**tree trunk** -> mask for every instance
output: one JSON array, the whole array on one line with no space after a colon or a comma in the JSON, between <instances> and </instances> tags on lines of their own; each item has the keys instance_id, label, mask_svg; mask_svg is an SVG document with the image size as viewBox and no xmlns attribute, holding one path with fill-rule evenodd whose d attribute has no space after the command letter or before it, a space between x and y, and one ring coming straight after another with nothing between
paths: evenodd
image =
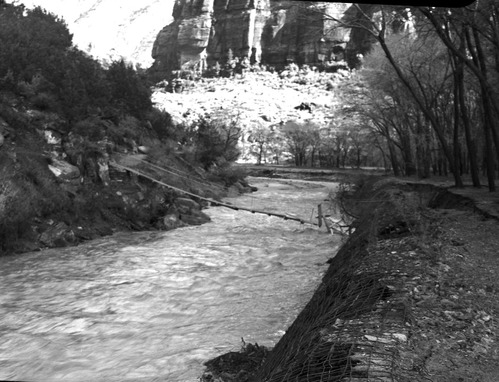
<instances>
[{"instance_id":1,"label":"tree trunk","mask_svg":"<svg viewBox=\"0 0 499 382\"><path fill-rule=\"evenodd\" d=\"M457 84L457 90L460 113L463 123L463 127L465 134L466 143L468 151L469 163L473 187L481 187L479 176L479 169L477 157L476 147L471 134L471 126L466 105L464 83L464 65L460 60L456 59L455 62L456 67L455 76L455 81ZM465 50L464 42L461 45L460 50Z\"/></svg>"},{"instance_id":2,"label":"tree trunk","mask_svg":"<svg viewBox=\"0 0 499 382\"><path fill-rule=\"evenodd\" d=\"M388 147L390 156L390 160L392 165L393 173L394 171L394 176L399 177L400 175L400 168L398 162L396 153L394 145L390 138L387 138Z\"/></svg>"},{"instance_id":3,"label":"tree trunk","mask_svg":"<svg viewBox=\"0 0 499 382\"><path fill-rule=\"evenodd\" d=\"M394 69L397 75L412 96L421 111L430 122L439 140L443 152L448 161L449 165L454 177L455 184L457 185L462 184L461 177L454 162L453 152L449 147L445 138L444 132L437 119L429 107L426 107L424 103L416 93L402 72L399 66L393 57L382 35L378 35L377 38L388 60Z\"/></svg>"},{"instance_id":4,"label":"tree trunk","mask_svg":"<svg viewBox=\"0 0 499 382\"><path fill-rule=\"evenodd\" d=\"M424 145L425 155L423 160L424 170L424 178L428 178L430 177L431 167L431 144L432 140L431 133L431 128L427 125L427 121L425 121L424 127L423 125L424 131Z\"/></svg>"},{"instance_id":5,"label":"tree trunk","mask_svg":"<svg viewBox=\"0 0 499 382\"><path fill-rule=\"evenodd\" d=\"M493 119L493 110L492 101L488 89L487 84L480 81L481 88L486 134L487 154L488 152L487 165L487 173L490 191L495 191L495 184L494 180L495 176L495 170L494 157L492 153L492 148L489 142L491 135L493 140L496 151L496 157L499 161L499 137ZM477 30L474 27L473 32L473 36L475 40L476 50L476 56L478 60L479 66L485 78L487 78L487 70L484 53L481 44Z\"/></svg>"},{"instance_id":6,"label":"tree trunk","mask_svg":"<svg viewBox=\"0 0 499 382\"><path fill-rule=\"evenodd\" d=\"M454 158L454 165L455 167L453 171L461 173L461 167L460 163L461 159L461 154L459 138L459 105L457 101L458 97L458 90L457 85L455 82L453 92L454 90L454 127L453 136ZM460 188L464 187L463 186L462 180L460 176L456 181L456 187Z\"/></svg>"},{"instance_id":7,"label":"tree trunk","mask_svg":"<svg viewBox=\"0 0 499 382\"><path fill-rule=\"evenodd\" d=\"M496 191L495 181L494 160L492 153L492 149L491 138L490 130L486 121L484 122L485 136L485 159L484 157L486 171L488 182L488 187L490 192Z\"/></svg>"}]
</instances>

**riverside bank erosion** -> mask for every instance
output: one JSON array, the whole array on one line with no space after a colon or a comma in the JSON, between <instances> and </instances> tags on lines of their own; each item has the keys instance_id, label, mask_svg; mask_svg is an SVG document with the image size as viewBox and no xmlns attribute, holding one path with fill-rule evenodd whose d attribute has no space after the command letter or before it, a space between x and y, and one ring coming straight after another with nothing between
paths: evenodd
<instances>
[{"instance_id":1,"label":"riverside bank erosion","mask_svg":"<svg viewBox=\"0 0 499 382\"><path fill-rule=\"evenodd\" d=\"M220 207L210 207L203 210L211 219L210 223L165 231L121 232L66 248L55 248L0 258L0 357L1 361L0 380L100 381L165 380L175 382L196 381L203 371L205 360L238 348L242 339L269 347L274 345L310 298L327 266L327 261L340 243L339 237L328 234L325 228L270 216ZM335 184L329 183L249 178L250 183L258 187L258 192L223 198L226 203L285 213L309 219L312 211L329 195Z\"/></svg>"},{"instance_id":2,"label":"riverside bank erosion","mask_svg":"<svg viewBox=\"0 0 499 382\"><path fill-rule=\"evenodd\" d=\"M357 381L494 381L499 373L499 352L497 316L499 312L498 292L499 246L497 216L476 207L477 203L457 192L433 185L413 183L378 178L361 184L354 194L345 193L343 202L349 212L358 217L354 224L356 229L332 260L323 280L311 299L272 351L247 345L240 354L229 353L207 363L208 370L203 377L205 381Z\"/></svg>"},{"instance_id":3,"label":"riverside bank erosion","mask_svg":"<svg viewBox=\"0 0 499 382\"><path fill-rule=\"evenodd\" d=\"M210 181L200 168L193 168L178 158L172 156L163 158L162 167L151 164L145 155L116 156L110 161L108 155L101 155L106 158L93 163L93 176L83 177L79 169L62 160L51 160L33 155L28 155L22 159L35 169L37 178L43 179L45 188L50 185L52 192L61 194L60 207L50 214L45 214L35 211L29 219L25 221L21 234L9 231L8 227L2 226L3 241L0 246L0 254L20 253L48 248L73 246L85 241L94 239L121 231L169 230L186 226L203 224L211 220L202 210L208 206L203 200L163 186L150 179L156 179L192 194L217 200L229 195L236 195L257 190L248 184L245 179L239 179L228 184ZM1 211L1 215L11 213L21 213L14 208L24 208L43 202L44 195L36 200L30 200L31 195L27 194L23 203L21 193L14 188L13 202ZM139 176L135 173L110 166L109 163L128 158L128 165L140 168L136 163L148 164L162 171L148 172L149 178ZM0 216L2 221L8 221L8 216ZM13 166L17 165L17 159L14 153ZM9 189L8 181L5 187Z\"/></svg>"}]
</instances>

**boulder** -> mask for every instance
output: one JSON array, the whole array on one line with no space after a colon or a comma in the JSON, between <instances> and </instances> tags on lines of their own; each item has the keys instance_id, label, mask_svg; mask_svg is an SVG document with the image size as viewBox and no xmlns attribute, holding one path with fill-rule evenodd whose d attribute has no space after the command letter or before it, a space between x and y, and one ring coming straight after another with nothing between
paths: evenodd
<instances>
[{"instance_id":1,"label":"boulder","mask_svg":"<svg viewBox=\"0 0 499 382\"><path fill-rule=\"evenodd\" d=\"M181 214L179 215L179 219L184 223L190 225L200 225L208 222L211 221L210 217L204 213L200 211L191 211L191 213L189 214Z\"/></svg>"},{"instance_id":2,"label":"boulder","mask_svg":"<svg viewBox=\"0 0 499 382\"><path fill-rule=\"evenodd\" d=\"M49 228L40 235L39 240L42 244L48 247L64 247L73 244L76 240L74 233L65 223L61 222Z\"/></svg>"},{"instance_id":3,"label":"boulder","mask_svg":"<svg viewBox=\"0 0 499 382\"><path fill-rule=\"evenodd\" d=\"M191 199L187 198L178 198L175 200L175 204L177 208L180 213L188 213L194 211L200 211L201 207L198 203Z\"/></svg>"},{"instance_id":4,"label":"boulder","mask_svg":"<svg viewBox=\"0 0 499 382\"><path fill-rule=\"evenodd\" d=\"M62 140L61 135L59 132L52 130L44 130L44 134L45 140L48 144L55 145L60 145Z\"/></svg>"},{"instance_id":5,"label":"boulder","mask_svg":"<svg viewBox=\"0 0 499 382\"><path fill-rule=\"evenodd\" d=\"M178 216L174 213L171 213L166 215L163 219L164 226L165 230L172 230L181 227L185 225L183 222L179 220Z\"/></svg>"},{"instance_id":6,"label":"boulder","mask_svg":"<svg viewBox=\"0 0 499 382\"><path fill-rule=\"evenodd\" d=\"M146 154L150 152L150 148L146 146L139 146L137 147L138 151L139 152L143 154Z\"/></svg>"},{"instance_id":7,"label":"boulder","mask_svg":"<svg viewBox=\"0 0 499 382\"><path fill-rule=\"evenodd\" d=\"M78 167L74 166L67 162L59 159L52 159L48 167L57 178L63 180L70 180L77 179L81 176Z\"/></svg>"}]
</instances>

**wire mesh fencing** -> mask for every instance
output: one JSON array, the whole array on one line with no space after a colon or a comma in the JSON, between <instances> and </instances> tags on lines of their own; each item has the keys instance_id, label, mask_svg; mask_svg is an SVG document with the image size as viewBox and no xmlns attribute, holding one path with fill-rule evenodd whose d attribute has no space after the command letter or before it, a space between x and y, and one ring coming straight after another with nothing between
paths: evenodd
<instances>
[{"instance_id":1,"label":"wire mesh fencing","mask_svg":"<svg viewBox=\"0 0 499 382\"><path fill-rule=\"evenodd\" d=\"M321 284L310 301L275 347L259 371L255 379L259 381L272 382L294 381L299 382L346 381L353 382L394 381L401 382L428 381L423 363L411 350L410 337L417 327L411 315L412 301L410 294L415 282L424 271L420 266L420 258L403 239L385 234L387 228L400 223L401 217L398 212L397 201L390 197L386 201L372 204L363 215L361 224L333 260ZM374 197L382 200L387 194L378 194Z\"/></svg>"}]
</instances>

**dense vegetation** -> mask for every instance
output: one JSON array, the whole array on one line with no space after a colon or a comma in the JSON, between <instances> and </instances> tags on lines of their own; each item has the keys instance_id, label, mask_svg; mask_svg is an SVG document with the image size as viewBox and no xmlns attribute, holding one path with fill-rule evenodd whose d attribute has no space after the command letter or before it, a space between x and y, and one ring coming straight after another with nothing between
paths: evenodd
<instances>
[{"instance_id":1,"label":"dense vegetation","mask_svg":"<svg viewBox=\"0 0 499 382\"><path fill-rule=\"evenodd\" d=\"M149 88L131 66L126 65L123 61L114 63L106 70L95 60L76 48L72 44L72 36L62 20L38 7L31 10L23 7L3 4L0 10L0 43L2 47L0 54L0 77L3 90L10 90L32 102L35 107L59 113L70 121L82 119L92 114L101 113L118 117L121 113L128 113L140 118L152 107Z\"/></svg>"},{"instance_id":2,"label":"dense vegetation","mask_svg":"<svg viewBox=\"0 0 499 382\"><path fill-rule=\"evenodd\" d=\"M443 175L453 174L456 186L463 186L462 175L469 175L475 188L480 186L480 174L486 175L489 190L495 190L499 156L499 146L497 122L499 115L499 105L497 101L499 38L497 31L499 20L499 4L492 0L474 3L466 8L440 8L418 7L408 8L366 5L356 5L350 19L341 21L341 25L367 34L376 43L364 60L364 77L368 85L364 93L364 103L357 108L365 123L381 142L395 174L428 176L432 173Z\"/></svg>"},{"instance_id":3,"label":"dense vegetation","mask_svg":"<svg viewBox=\"0 0 499 382\"><path fill-rule=\"evenodd\" d=\"M328 113L334 115L323 123L320 119L302 120L298 119L268 126L261 124L254 124L248 131L247 141L250 145L250 152L255 158L258 164L271 162L281 164L289 162L297 166L323 167L327 168L362 167L387 167L386 161L377 144L375 136L362 119L357 109L357 104L362 102L365 82L361 76L341 70L342 74L315 73L311 75L306 67L296 71L296 75L282 81L291 81L321 88L326 85L333 95L334 103L327 105ZM302 108L310 111L310 116L314 117L317 112L316 105L303 103L295 108Z\"/></svg>"},{"instance_id":4,"label":"dense vegetation","mask_svg":"<svg viewBox=\"0 0 499 382\"><path fill-rule=\"evenodd\" d=\"M497 1L487 0L462 8L404 7L354 4L341 21L325 14L340 27L351 29L353 36L364 35L363 55L352 59L353 51L346 51L345 55L351 65L356 67L355 75L331 87L337 103L334 117L327 126L290 123L281 131L260 126L253 128L251 138L255 144L255 156L258 162L266 158L279 158L284 150L291 153L296 165L343 166L381 166L391 169L395 175L427 177L434 175L453 175L456 186L461 186L467 177L478 188L485 177L489 188L494 191L499 167L499 136L497 122L499 118L498 86L499 76L499 36L497 32L499 24L499 5ZM304 76L295 79L306 81Z\"/></svg>"},{"instance_id":5,"label":"dense vegetation","mask_svg":"<svg viewBox=\"0 0 499 382\"><path fill-rule=\"evenodd\" d=\"M69 225L82 216L96 213L105 206L104 192L95 190L108 182L98 170L114 151L135 153L138 146L146 146L157 154L174 156L180 142L185 146L185 159L195 166L212 169L215 178L224 172L218 168L237 158L237 129L232 131L230 140L224 133L225 124L214 124L203 120L198 130L190 126L175 125L168 114L152 107L150 86L144 74L122 60L103 67L99 62L73 46L72 37L64 21L40 8L29 9L0 1L0 252L15 250L18 239L40 235L32 230L33 222L49 218ZM49 167L62 160L78 168L81 177L71 187L56 177ZM46 133L59 144L47 145Z\"/></svg>"}]
</instances>

